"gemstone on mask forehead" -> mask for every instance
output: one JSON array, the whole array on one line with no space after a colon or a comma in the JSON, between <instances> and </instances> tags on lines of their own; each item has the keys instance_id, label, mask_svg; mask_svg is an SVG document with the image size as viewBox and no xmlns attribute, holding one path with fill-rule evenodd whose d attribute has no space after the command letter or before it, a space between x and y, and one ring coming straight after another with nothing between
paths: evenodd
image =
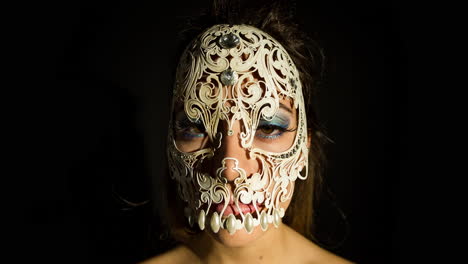
<instances>
[{"instance_id":1,"label":"gemstone on mask forehead","mask_svg":"<svg viewBox=\"0 0 468 264\"><path fill-rule=\"evenodd\" d=\"M230 49L236 47L240 44L240 40L239 37L232 33L230 33L228 34L222 35L219 39L219 41L218 42L221 47L225 49Z\"/></svg>"},{"instance_id":2,"label":"gemstone on mask forehead","mask_svg":"<svg viewBox=\"0 0 468 264\"><path fill-rule=\"evenodd\" d=\"M222 83L227 86L231 86L235 84L236 83L238 79L238 75L237 72L236 72L231 69L224 70L221 74L220 78Z\"/></svg>"}]
</instances>

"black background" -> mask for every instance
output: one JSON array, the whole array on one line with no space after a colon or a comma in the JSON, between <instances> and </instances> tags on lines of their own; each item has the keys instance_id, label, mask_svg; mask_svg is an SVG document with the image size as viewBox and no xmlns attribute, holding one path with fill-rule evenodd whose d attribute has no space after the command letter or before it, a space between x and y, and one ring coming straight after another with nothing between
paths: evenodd
<instances>
[{"instance_id":1,"label":"black background","mask_svg":"<svg viewBox=\"0 0 468 264\"><path fill-rule=\"evenodd\" d=\"M19 136L27 144L27 150L21 151L21 159L28 172L19 178L24 201L21 205L21 216L18 258L35 260L44 259L49 263L135 263L166 248L163 241L152 253L148 247L147 209L124 210L115 197L115 192L132 201L142 201L148 198L148 188L157 188L157 183L151 183L148 175L157 175L164 155L164 144L168 115L170 83L178 28L191 16L199 13L208 1L171 1L163 5L154 1L135 2L125 1L68 1L29 4L21 8L12 23L12 49L7 51L16 61L9 67L18 68L20 73L14 86L18 88L26 118L21 121L26 127ZM338 206L347 216L349 230L339 220L337 210L325 203L323 213L319 212L323 241L336 244L330 250L357 263L397 263L401 261L400 196L400 181L406 163L407 49L404 14L405 8L394 2L297 1L297 15L307 31L319 41L328 57L327 80L319 95L321 118L333 143L327 146L329 165L325 176ZM346 233L345 242L339 243Z\"/></svg>"}]
</instances>

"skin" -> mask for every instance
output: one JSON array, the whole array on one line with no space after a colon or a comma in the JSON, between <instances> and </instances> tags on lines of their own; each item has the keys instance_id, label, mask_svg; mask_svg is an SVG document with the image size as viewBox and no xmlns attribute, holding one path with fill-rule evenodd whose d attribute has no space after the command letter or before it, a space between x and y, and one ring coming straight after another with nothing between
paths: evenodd
<instances>
[{"instance_id":1,"label":"skin","mask_svg":"<svg viewBox=\"0 0 468 264\"><path fill-rule=\"evenodd\" d=\"M237 231L234 235L230 235L226 230L222 229L217 233L213 233L209 227L190 241L177 247L172 250L141 263L141 264L182 263L276 263L352 263L321 248L298 233L287 225L281 224L277 229L271 224L265 233L258 225L250 235L243 229ZM238 135L241 131L240 122L236 121L233 128L235 135L228 137L223 137L222 148L216 152L217 156L213 158L213 162L219 162L224 157L233 157L239 160L239 166L246 170L247 174L250 175L259 170L258 162L252 159L248 159L246 150L241 147ZM254 145L275 145L279 151L288 148L294 140L295 132L284 132L281 136L274 139L268 139L260 137L255 138ZM192 151L206 144L206 138L198 138L194 141L185 142L179 138L177 142L178 148L183 151ZM292 108L291 100L284 99L280 101L287 109L280 110L291 119L290 128L297 128L297 111ZM237 173L228 168L223 175L231 182L237 177ZM266 130L256 132L263 135L274 131ZM291 201L286 201L281 206L286 209ZM213 169L217 169L214 164L206 164ZM225 133L226 127L222 127L221 132ZM310 136L308 144L310 147Z\"/></svg>"},{"instance_id":2,"label":"skin","mask_svg":"<svg viewBox=\"0 0 468 264\"><path fill-rule=\"evenodd\" d=\"M286 225L282 224L279 229L274 229L255 241L247 245L240 247L229 247L218 242L205 233L196 238L185 245L181 245L166 253L143 262L140 264L155 264L172 263L176 264L189 263L204 263L208 264L215 263L222 263L226 264L237 263L267 263L271 264L280 263L296 263L313 264L317 263L338 264L346 264L351 262L319 247Z\"/></svg>"}]
</instances>

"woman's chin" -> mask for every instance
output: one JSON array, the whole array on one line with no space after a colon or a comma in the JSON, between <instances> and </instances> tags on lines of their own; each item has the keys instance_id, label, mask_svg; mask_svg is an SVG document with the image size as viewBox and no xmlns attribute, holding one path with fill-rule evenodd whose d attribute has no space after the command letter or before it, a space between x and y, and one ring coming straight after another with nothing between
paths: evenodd
<instances>
[{"instance_id":1,"label":"woman's chin","mask_svg":"<svg viewBox=\"0 0 468 264\"><path fill-rule=\"evenodd\" d=\"M208 231L209 235L213 237L217 241L223 245L227 247L242 247L247 246L260 238L270 230L263 231L260 226L256 226L250 234L244 229L237 230L232 236L226 229L220 229L217 234L211 231ZM272 228L271 224L268 228Z\"/></svg>"}]
</instances>

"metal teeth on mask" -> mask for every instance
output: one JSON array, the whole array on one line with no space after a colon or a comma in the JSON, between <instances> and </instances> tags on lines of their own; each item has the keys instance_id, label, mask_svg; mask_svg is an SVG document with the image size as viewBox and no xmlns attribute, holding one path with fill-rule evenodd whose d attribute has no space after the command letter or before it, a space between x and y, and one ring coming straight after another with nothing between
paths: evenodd
<instances>
[{"instance_id":1,"label":"metal teeth on mask","mask_svg":"<svg viewBox=\"0 0 468 264\"><path fill-rule=\"evenodd\" d=\"M235 233L236 231L236 218L232 214L227 218L226 223L226 228L231 235Z\"/></svg>"},{"instance_id":2,"label":"metal teeth on mask","mask_svg":"<svg viewBox=\"0 0 468 264\"><path fill-rule=\"evenodd\" d=\"M254 225L254 221L252 215L249 213L247 213L244 219L244 226L246 230L249 234L253 231Z\"/></svg>"},{"instance_id":3,"label":"metal teeth on mask","mask_svg":"<svg viewBox=\"0 0 468 264\"><path fill-rule=\"evenodd\" d=\"M220 229L225 229L232 235L238 230L244 228L248 234L251 234L255 228L255 226L259 225L263 231L267 231L269 223L273 223L277 229L281 223L281 214L279 210L275 209L273 210L273 214L269 216L265 210L261 212L258 218L254 218L251 213L247 213L242 220L237 220L235 216L231 214L223 221L221 217L217 212L213 212L212 216L207 216L205 211L202 209L198 215L198 219L197 223L200 229L200 230L204 230L206 226L206 222L207 218L210 219L210 224L211 229L214 233L218 233ZM192 215L188 216L189 224L193 226L195 217L194 218Z\"/></svg>"},{"instance_id":4,"label":"metal teeth on mask","mask_svg":"<svg viewBox=\"0 0 468 264\"><path fill-rule=\"evenodd\" d=\"M268 219L267 215L264 210L260 215L260 224L263 231L266 231L268 227Z\"/></svg>"},{"instance_id":5,"label":"metal teeth on mask","mask_svg":"<svg viewBox=\"0 0 468 264\"><path fill-rule=\"evenodd\" d=\"M192 227L194 226L194 217L192 215L188 216L188 218L189 226Z\"/></svg>"},{"instance_id":6,"label":"metal teeth on mask","mask_svg":"<svg viewBox=\"0 0 468 264\"><path fill-rule=\"evenodd\" d=\"M212 216L211 217L210 225L213 232L216 233L219 231L221 225L221 221L219 216L217 212L214 212Z\"/></svg>"},{"instance_id":7,"label":"metal teeth on mask","mask_svg":"<svg viewBox=\"0 0 468 264\"><path fill-rule=\"evenodd\" d=\"M275 227L279 227L280 221L280 215L277 209L275 209L273 215L273 223Z\"/></svg>"},{"instance_id":8,"label":"metal teeth on mask","mask_svg":"<svg viewBox=\"0 0 468 264\"><path fill-rule=\"evenodd\" d=\"M205 226L205 220L206 218L205 211L202 209L200 212L198 219L198 223L200 230L204 230Z\"/></svg>"}]
</instances>

